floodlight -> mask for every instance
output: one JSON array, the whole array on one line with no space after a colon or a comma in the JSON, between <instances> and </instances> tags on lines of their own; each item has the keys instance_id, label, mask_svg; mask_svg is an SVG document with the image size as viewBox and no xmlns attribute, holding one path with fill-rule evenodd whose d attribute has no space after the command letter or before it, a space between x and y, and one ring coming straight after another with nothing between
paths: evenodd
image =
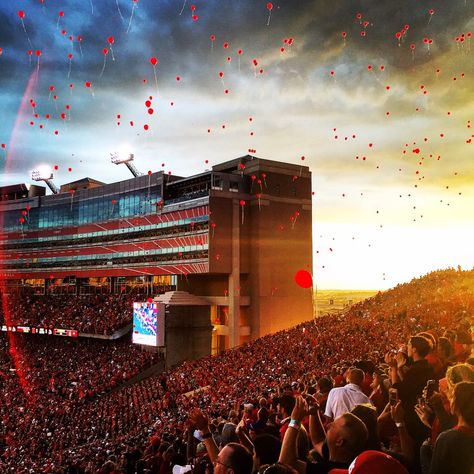
<instances>
[{"instance_id":1,"label":"floodlight","mask_svg":"<svg viewBox=\"0 0 474 474\"><path fill-rule=\"evenodd\" d=\"M44 181L49 187L53 194L58 194L59 190L53 182L53 173L50 167L46 165L43 165L33 170L31 174L31 179L35 181Z\"/></svg>"},{"instance_id":2,"label":"floodlight","mask_svg":"<svg viewBox=\"0 0 474 474\"><path fill-rule=\"evenodd\" d=\"M53 178L53 174L51 169L50 167L45 165L46 166L41 166L33 170L31 176L32 180L37 181L43 181L48 180Z\"/></svg>"},{"instance_id":3,"label":"floodlight","mask_svg":"<svg viewBox=\"0 0 474 474\"><path fill-rule=\"evenodd\" d=\"M110 153L111 161L112 163L117 165L121 164L125 164L130 171L133 175L135 177L143 175L143 173L139 172L132 162L134 159L134 154L129 151L129 147L126 145L122 145L118 152Z\"/></svg>"}]
</instances>

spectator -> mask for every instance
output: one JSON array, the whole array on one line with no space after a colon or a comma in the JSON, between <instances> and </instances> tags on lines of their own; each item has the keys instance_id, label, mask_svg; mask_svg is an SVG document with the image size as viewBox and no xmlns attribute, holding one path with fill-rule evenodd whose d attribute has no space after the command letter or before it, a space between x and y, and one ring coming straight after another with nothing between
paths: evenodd
<instances>
[{"instance_id":1,"label":"spectator","mask_svg":"<svg viewBox=\"0 0 474 474\"><path fill-rule=\"evenodd\" d=\"M366 403L372 405L372 403L368 397L363 392L361 387L365 376L364 372L360 369L354 368L350 368L346 374L346 386L333 388L329 393L326 406L325 415L329 420L334 420L344 413L349 412L357 405Z\"/></svg>"},{"instance_id":2,"label":"spectator","mask_svg":"<svg viewBox=\"0 0 474 474\"><path fill-rule=\"evenodd\" d=\"M472 474L474 467L474 382L461 382L454 387L454 395L451 406L453 414L457 416L458 422L455 428L443 432L437 439L434 449L431 463L430 474Z\"/></svg>"},{"instance_id":3,"label":"spectator","mask_svg":"<svg viewBox=\"0 0 474 474\"><path fill-rule=\"evenodd\" d=\"M362 421L358 418L350 413L346 413L337 418L334 422L330 423L326 435L327 444L329 452L329 460L323 460L317 463L305 462L298 460L296 442L298 433L301 428L301 422L308 412L308 406L302 397L298 397L296 401L295 407L291 415L291 420L283 442L279 462L286 464L298 470L300 474L306 473L311 474L327 473L334 468L347 468L354 458L362 452L367 441L368 435L367 429Z\"/></svg>"},{"instance_id":4,"label":"spectator","mask_svg":"<svg viewBox=\"0 0 474 474\"><path fill-rule=\"evenodd\" d=\"M220 451L214 462L214 473L217 474L233 472L235 474L251 474L252 472L253 462L252 457L249 451L238 443L229 443Z\"/></svg>"},{"instance_id":5,"label":"spectator","mask_svg":"<svg viewBox=\"0 0 474 474\"><path fill-rule=\"evenodd\" d=\"M328 397L330 392L333 387L332 381L330 377L321 377L317 382L318 394L317 398L322 414L325 411Z\"/></svg>"},{"instance_id":6,"label":"spectator","mask_svg":"<svg viewBox=\"0 0 474 474\"><path fill-rule=\"evenodd\" d=\"M426 338L419 336L412 336L408 343L408 355L414 362L408 369L404 375L403 380L400 380L397 368L397 359L393 358L390 361L392 386L397 389L399 398L405 412L405 419L409 435L420 444L426 439L427 435L426 427L421 423L415 412L415 406L419 397L421 397L423 389L426 385L427 381L434 378L433 370L425 358L428 354L430 350L430 344Z\"/></svg>"},{"instance_id":7,"label":"spectator","mask_svg":"<svg viewBox=\"0 0 474 474\"><path fill-rule=\"evenodd\" d=\"M282 442L290 421L290 416L295 405L295 398L291 395L284 395L276 400L277 406L277 411L280 418L280 435Z\"/></svg>"}]
</instances>

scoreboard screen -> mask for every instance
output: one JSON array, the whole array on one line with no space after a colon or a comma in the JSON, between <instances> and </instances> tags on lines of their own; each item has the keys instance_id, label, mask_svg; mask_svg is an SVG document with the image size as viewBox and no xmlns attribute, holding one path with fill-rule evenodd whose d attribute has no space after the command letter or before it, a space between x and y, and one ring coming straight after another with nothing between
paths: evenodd
<instances>
[{"instance_id":1,"label":"scoreboard screen","mask_svg":"<svg viewBox=\"0 0 474 474\"><path fill-rule=\"evenodd\" d=\"M158 329L157 318L158 308L156 303L140 302L133 302L133 342L139 344L153 346L158 346L157 335Z\"/></svg>"}]
</instances>

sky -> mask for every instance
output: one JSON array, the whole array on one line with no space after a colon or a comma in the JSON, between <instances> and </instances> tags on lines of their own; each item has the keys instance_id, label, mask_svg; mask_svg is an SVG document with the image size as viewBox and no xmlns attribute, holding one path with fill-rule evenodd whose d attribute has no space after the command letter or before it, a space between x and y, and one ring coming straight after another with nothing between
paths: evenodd
<instances>
[{"instance_id":1,"label":"sky","mask_svg":"<svg viewBox=\"0 0 474 474\"><path fill-rule=\"evenodd\" d=\"M459 265L467 269L474 267L474 128L470 128L474 110L474 46L471 32L474 28L474 0L358 0L285 0L270 2L258 0L80 0L0 0L0 184L31 183L31 170L45 164L55 168L54 179L58 185L87 176L107 182L130 178L126 168L110 164L110 154L128 145L139 169L170 172L183 176L199 173L213 165L251 153L257 157L309 166L313 177L313 280L319 289L384 289L434 270Z\"/></svg>"}]
</instances>

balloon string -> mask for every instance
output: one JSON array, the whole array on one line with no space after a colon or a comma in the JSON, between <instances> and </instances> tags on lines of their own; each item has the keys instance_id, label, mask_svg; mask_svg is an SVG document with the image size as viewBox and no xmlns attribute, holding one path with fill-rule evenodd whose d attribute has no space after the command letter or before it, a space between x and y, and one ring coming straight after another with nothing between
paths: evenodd
<instances>
[{"instance_id":1,"label":"balloon string","mask_svg":"<svg viewBox=\"0 0 474 474\"><path fill-rule=\"evenodd\" d=\"M39 77L40 61L40 59L38 55L37 64L36 77L36 81L38 81Z\"/></svg>"},{"instance_id":2,"label":"balloon string","mask_svg":"<svg viewBox=\"0 0 474 474\"><path fill-rule=\"evenodd\" d=\"M156 71L156 67L154 66L153 66L154 78L155 81L156 93L158 97L158 87Z\"/></svg>"},{"instance_id":3,"label":"balloon string","mask_svg":"<svg viewBox=\"0 0 474 474\"><path fill-rule=\"evenodd\" d=\"M184 2L181 10L179 14L180 15L182 15L183 12L186 4L187 0L184 0Z\"/></svg>"},{"instance_id":4,"label":"balloon string","mask_svg":"<svg viewBox=\"0 0 474 474\"><path fill-rule=\"evenodd\" d=\"M271 10L269 10L269 14L267 24L268 27L270 24L271 14Z\"/></svg>"},{"instance_id":5,"label":"balloon string","mask_svg":"<svg viewBox=\"0 0 474 474\"><path fill-rule=\"evenodd\" d=\"M116 0L116 4L118 12L122 21L124 21L124 17L123 16L119 5L119 1L117 0Z\"/></svg>"},{"instance_id":6,"label":"balloon string","mask_svg":"<svg viewBox=\"0 0 474 474\"><path fill-rule=\"evenodd\" d=\"M94 7L93 2L94 1L90 0L91 12L92 15L94 15Z\"/></svg>"},{"instance_id":7,"label":"balloon string","mask_svg":"<svg viewBox=\"0 0 474 474\"><path fill-rule=\"evenodd\" d=\"M128 35L131 26L134 13L135 7L136 6L135 3L133 5L131 14L128 26L126 32Z\"/></svg>"},{"instance_id":8,"label":"balloon string","mask_svg":"<svg viewBox=\"0 0 474 474\"><path fill-rule=\"evenodd\" d=\"M31 49L33 49L33 47L31 41L27 32L26 27L24 23L23 18L21 18L21 21L24 32L27 38L27 40Z\"/></svg>"},{"instance_id":9,"label":"balloon string","mask_svg":"<svg viewBox=\"0 0 474 474\"><path fill-rule=\"evenodd\" d=\"M108 56L104 55L104 61L103 66L101 72L99 76L100 78L102 77L105 70L106 64L106 57Z\"/></svg>"},{"instance_id":10,"label":"balloon string","mask_svg":"<svg viewBox=\"0 0 474 474\"><path fill-rule=\"evenodd\" d=\"M113 50L112 45L110 45L110 49L113 62L114 61L115 61L114 53Z\"/></svg>"},{"instance_id":11,"label":"balloon string","mask_svg":"<svg viewBox=\"0 0 474 474\"><path fill-rule=\"evenodd\" d=\"M81 57L83 57L83 53L81 44L79 41L79 47L81 55Z\"/></svg>"},{"instance_id":12,"label":"balloon string","mask_svg":"<svg viewBox=\"0 0 474 474\"><path fill-rule=\"evenodd\" d=\"M72 64L72 60L69 60L69 65L68 74L67 78L68 76L68 80L70 77Z\"/></svg>"}]
</instances>

